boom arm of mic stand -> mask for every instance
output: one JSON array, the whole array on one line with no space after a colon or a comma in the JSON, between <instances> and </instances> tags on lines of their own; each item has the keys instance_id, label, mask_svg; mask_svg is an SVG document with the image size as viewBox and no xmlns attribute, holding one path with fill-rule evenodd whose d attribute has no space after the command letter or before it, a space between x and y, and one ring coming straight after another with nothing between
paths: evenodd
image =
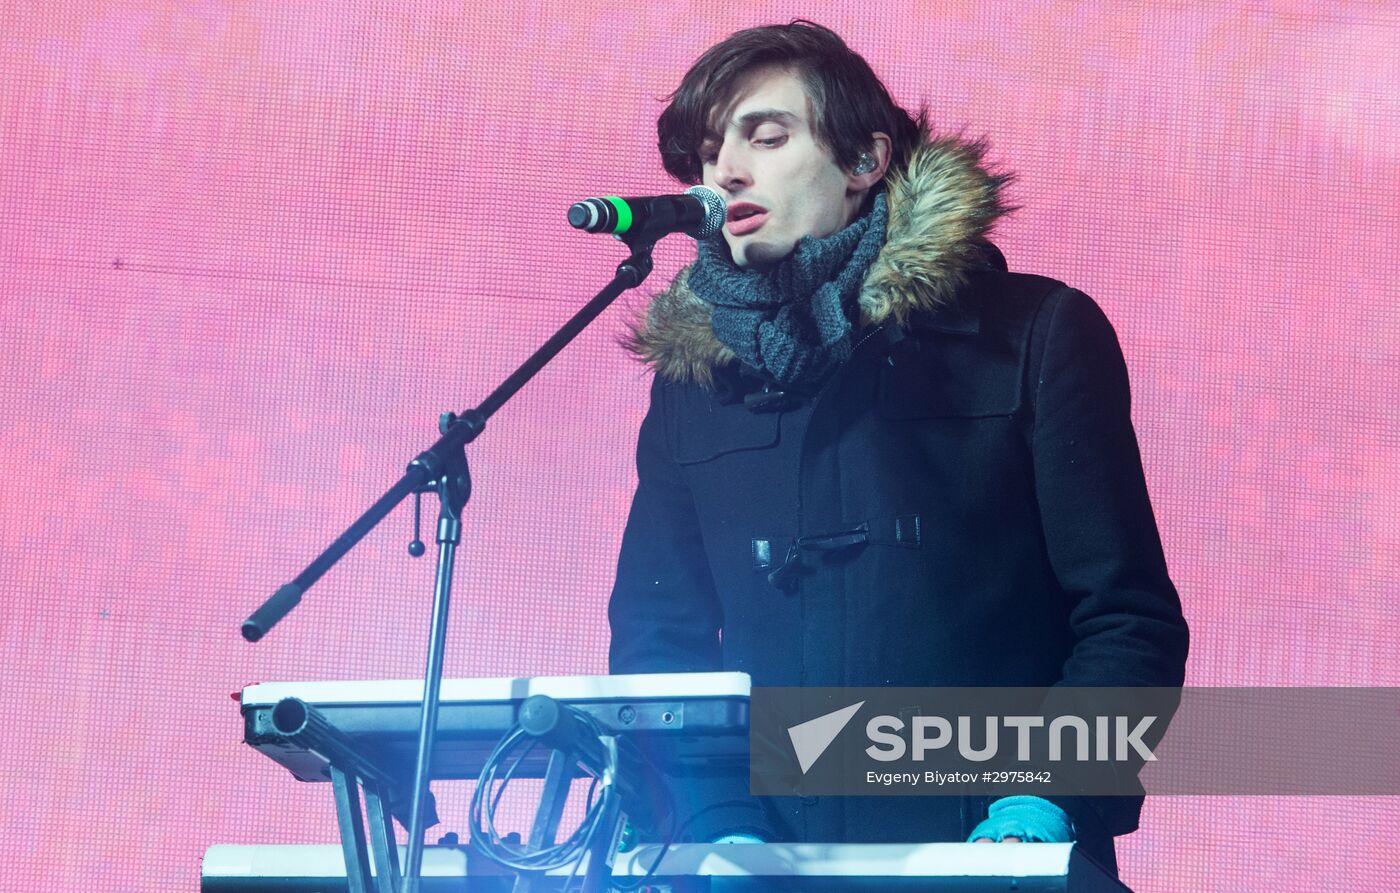
<instances>
[{"instance_id":1,"label":"boom arm of mic stand","mask_svg":"<svg viewBox=\"0 0 1400 893\"><path fill-rule=\"evenodd\" d=\"M441 426L444 431L458 421L471 419L474 414L479 414L481 425L569 343L625 290L638 287L652 271L651 253L655 239L645 239L636 244L628 243L632 253L618 266L613 279L601 292L582 308L500 385L485 398L477 408L460 414L445 413Z\"/></svg>"},{"instance_id":2,"label":"boom arm of mic stand","mask_svg":"<svg viewBox=\"0 0 1400 893\"><path fill-rule=\"evenodd\" d=\"M282 586L242 623L241 633L247 641L256 642L301 602L302 594L315 583L404 499L415 492L421 492L447 464L444 458L452 448L459 450L480 433L484 420L474 425L476 419L465 416L410 464L402 477L309 565L290 582Z\"/></svg>"},{"instance_id":3,"label":"boom arm of mic stand","mask_svg":"<svg viewBox=\"0 0 1400 893\"><path fill-rule=\"evenodd\" d=\"M410 463L404 475L293 580L283 585L243 622L240 632L247 641L256 642L299 604L305 591L313 585L401 502L411 494L422 491L446 467L450 451L458 450L474 440L484 428L486 421L624 291L639 286L651 272L654 237L627 243L632 252L618 267L611 282L582 308L484 400L476 409L460 413L445 413L440 421L440 439Z\"/></svg>"}]
</instances>

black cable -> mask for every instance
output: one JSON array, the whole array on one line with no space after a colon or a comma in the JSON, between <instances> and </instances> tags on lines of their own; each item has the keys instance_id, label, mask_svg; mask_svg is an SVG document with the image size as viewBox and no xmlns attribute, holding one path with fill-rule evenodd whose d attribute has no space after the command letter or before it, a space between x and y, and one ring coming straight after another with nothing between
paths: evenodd
<instances>
[{"instance_id":1,"label":"black cable","mask_svg":"<svg viewBox=\"0 0 1400 893\"><path fill-rule=\"evenodd\" d=\"M669 828L655 858L642 875L633 880L620 883L615 877L611 884L612 888L627 893L638 890L652 879L680 831L674 796L669 786L663 786L667 807L666 812L669 816ZM686 827L691 823L687 822Z\"/></svg>"},{"instance_id":2,"label":"black cable","mask_svg":"<svg viewBox=\"0 0 1400 893\"><path fill-rule=\"evenodd\" d=\"M572 863L571 880L576 873L578 865L598 831L609 798L620 796L613 784L605 785L601 798L592 801L599 784L596 776L590 790L584 820L565 841L534 851L506 842L496 826L495 816L506 789L524 758L539 741L517 725L508 732L492 751L485 764L472 797L470 809L470 834L473 845L484 855L502 866L518 871L540 872L562 868ZM603 737L603 729L592 716L580 710L564 705L597 736ZM612 780L617 776L614 754L609 750L608 765L602 767L602 774ZM507 758L526 738L530 739L522 752L515 755L502 777L501 768Z\"/></svg>"},{"instance_id":3,"label":"black cable","mask_svg":"<svg viewBox=\"0 0 1400 893\"><path fill-rule=\"evenodd\" d=\"M586 799L584 817L567 839L536 851L505 841L496 825L496 815L509 783L514 779L521 764L540 742L517 724L497 743L484 765L470 804L470 838L477 851L501 866L519 872L542 872L572 867L562 889L567 892L577 879L583 855L590 850L596 835L600 833L603 816L611 811L611 800L621 796L617 783L617 757L615 749L607 748L607 763L599 775L593 775ZM624 881L610 880L611 887L624 893L633 893L651 880L675 840L679 823L673 794L668 787L664 787L670 822L664 841L644 874ZM562 704L600 740L606 732L590 713ZM612 783L600 785L600 777L612 779Z\"/></svg>"}]
</instances>

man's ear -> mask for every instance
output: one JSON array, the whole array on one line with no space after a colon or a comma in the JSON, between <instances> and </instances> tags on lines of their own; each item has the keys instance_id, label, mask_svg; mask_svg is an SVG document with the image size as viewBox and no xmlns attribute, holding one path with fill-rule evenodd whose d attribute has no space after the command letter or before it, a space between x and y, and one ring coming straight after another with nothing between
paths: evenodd
<instances>
[{"instance_id":1,"label":"man's ear","mask_svg":"<svg viewBox=\"0 0 1400 893\"><path fill-rule=\"evenodd\" d=\"M874 166L866 171L862 172L862 165L858 164L848 172L848 192L862 192L874 186L883 178L888 168L892 151L892 142L889 136L881 131L872 134L870 147L865 150L874 162Z\"/></svg>"}]
</instances>

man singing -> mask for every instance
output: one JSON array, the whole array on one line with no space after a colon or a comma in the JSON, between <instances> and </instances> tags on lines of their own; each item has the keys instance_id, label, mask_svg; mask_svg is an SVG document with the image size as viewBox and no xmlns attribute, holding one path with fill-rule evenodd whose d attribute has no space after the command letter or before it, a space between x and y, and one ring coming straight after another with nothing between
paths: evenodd
<instances>
[{"instance_id":1,"label":"man singing","mask_svg":"<svg viewBox=\"0 0 1400 893\"><path fill-rule=\"evenodd\" d=\"M1180 686L1188 631L1167 571L1130 420L1127 373L1114 330L1091 298L1053 279L1012 272L986 236L1006 210L1004 176L987 171L981 144L931 136L924 122L897 106L867 63L825 27L797 23L740 31L707 51L687 73L657 123L664 166L680 182L710 185L729 201L723 236L699 243L697 257L652 304L632 346L656 371L637 456L639 484L626 529L610 608L612 673L742 670L759 686ZM850 842L1073 840L1114 871L1113 836L1136 829L1141 798L1019 797L780 798L701 803L688 838Z\"/></svg>"}]
</instances>

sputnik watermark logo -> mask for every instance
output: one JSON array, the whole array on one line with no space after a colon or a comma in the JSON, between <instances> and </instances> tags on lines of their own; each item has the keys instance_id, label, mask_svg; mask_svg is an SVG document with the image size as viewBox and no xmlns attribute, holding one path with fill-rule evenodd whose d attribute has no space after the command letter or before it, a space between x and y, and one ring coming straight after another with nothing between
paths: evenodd
<instances>
[{"instance_id":1,"label":"sputnik watermark logo","mask_svg":"<svg viewBox=\"0 0 1400 893\"><path fill-rule=\"evenodd\" d=\"M1096 749L1093 757L1089 753L1091 736L1088 721L1076 716L1059 716L1050 722L1048 759L1054 763L1063 760L1062 743L1068 731L1077 760L1122 761L1129 759L1129 749L1144 761L1156 761L1156 757L1141 738L1158 718L1154 716L1141 717L1130 730L1127 716L1094 716ZM897 761L908 757L915 761L923 761L928 751L947 747L955 737L953 723L941 716L916 716L910 725L896 715L880 715L867 722L866 732L871 744L864 753L881 762ZM963 759L983 763L996 757L999 728L1014 729L1017 735L1016 760L1031 761L1030 731L1046 725L1045 718L1037 716L985 716L984 746L974 749L971 716L958 716L956 720L958 753ZM861 701L787 728L787 732L802 773L806 774L866 702ZM911 741L907 744L901 734L909 725ZM1111 753L1109 744L1116 736L1116 746ZM1110 732L1111 722L1117 736Z\"/></svg>"},{"instance_id":2,"label":"sputnik watermark logo","mask_svg":"<svg viewBox=\"0 0 1400 893\"><path fill-rule=\"evenodd\" d=\"M798 760L801 772L805 775L866 702L862 701L787 728L787 732Z\"/></svg>"},{"instance_id":3,"label":"sputnik watermark logo","mask_svg":"<svg viewBox=\"0 0 1400 893\"><path fill-rule=\"evenodd\" d=\"M1075 792L1138 794L1141 790L1137 777L1143 766L1158 762L1154 749L1179 697L1179 690L1114 692L1104 689L753 689L749 713L751 737L750 776L754 794L861 794L888 787L887 777L908 780L907 787L925 790L939 785L938 793Z\"/></svg>"},{"instance_id":4,"label":"sputnik watermark logo","mask_svg":"<svg viewBox=\"0 0 1400 893\"><path fill-rule=\"evenodd\" d=\"M1400 688L1175 688L1062 686L1047 688L817 688L752 688L748 711L750 792L761 796L874 795L890 796L1049 794L1140 796L1144 794L1223 795L1400 795Z\"/></svg>"}]
</instances>

